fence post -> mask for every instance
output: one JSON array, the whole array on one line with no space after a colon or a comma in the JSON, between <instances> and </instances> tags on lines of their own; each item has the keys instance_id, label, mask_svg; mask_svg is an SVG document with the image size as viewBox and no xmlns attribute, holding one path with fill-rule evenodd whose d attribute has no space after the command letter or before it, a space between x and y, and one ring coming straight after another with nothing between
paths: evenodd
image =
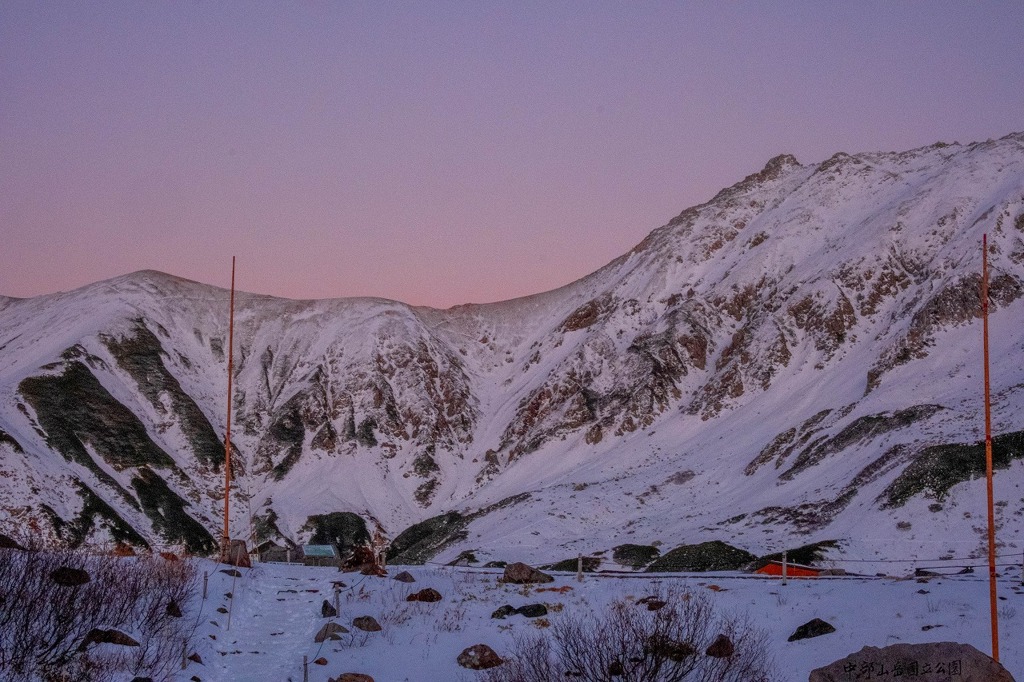
<instances>
[{"instance_id":1,"label":"fence post","mask_svg":"<svg viewBox=\"0 0 1024 682\"><path fill-rule=\"evenodd\" d=\"M181 669L185 670L187 666L187 639L182 639L182 650Z\"/></svg>"},{"instance_id":2,"label":"fence post","mask_svg":"<svg viewBox=\"0 0 1024 682\"><path fill-rule=\"evenodd\" d=\"M334 592L334 607L336 614L340 614L340 585L335 584L333 588Z\"/></svg>"},{"instance_id":3,"label":"fence post","mask_svg":"<svg viewBox=\"0 0 1024 682\"><path fill-rule=\"evenodd\" d=\"M583 555L579 553L577 563L577 582L583 582Z\"/></svg>"},{"instance_id":4,"label":"fence post","mask_svg":"<svg viewBox=\"0 0 1024 682\"><path fill-rule=\"evenodd\" d=\"M303 682L308 682L308 659L307 655L303 655Z\"/></svg>"},{"instance_id":5,"label":"fence post","mask_svg":"<svg viewBox=\"0 0 1024 682\"><path fill-rule=\"evenodd\" d=\"M203 582L203 590L202 597L204 601L207 598L208 582L209 575L208 571L204 571Z\"/></svg>"},{"instance_id":6,"label":"fence post","mask_svg":"<svg viewBox=\"0 0 1024 682\"><path fill-rule=\"evenodd\" d=\"M787 551L784 551L782 555L782 586L787 584L788 565L787 556Z\"/></svg>"}]
</instances>

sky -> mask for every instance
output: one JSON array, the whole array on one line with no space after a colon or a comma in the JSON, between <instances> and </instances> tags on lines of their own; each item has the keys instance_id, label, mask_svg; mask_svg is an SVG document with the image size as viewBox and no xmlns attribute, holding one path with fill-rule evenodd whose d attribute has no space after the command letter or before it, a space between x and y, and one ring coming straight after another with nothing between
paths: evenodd
<instances>
[{"instance_id":1,"label":"sky","mask_svg":"<svg viewBox=\"0 0 1024 682\"><path fill-rule=\"evenodd\" d=\"M1 0L0 10L0 295L27 297L70 289L138 270L154 269L226 288L235 255L238 289L292 298L375 296L435 307L503 300L557 288L601 268L676 215L757 170L778 153L793 153L802 163L819 162L835 153L910 149L940 141L972 142L1024 130L1024 4L1020 0L964 2L605 2L513 1L349 2L140 2Z\"/></svg>"}]
</instances>

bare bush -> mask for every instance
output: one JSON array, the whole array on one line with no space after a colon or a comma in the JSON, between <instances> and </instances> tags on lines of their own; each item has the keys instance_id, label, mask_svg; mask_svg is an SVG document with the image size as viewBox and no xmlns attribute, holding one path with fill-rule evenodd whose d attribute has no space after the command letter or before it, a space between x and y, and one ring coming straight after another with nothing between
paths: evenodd
<instances>
[{"instance_id":1,"label":"bare bush","mask_svg":"<svg viewBox=\"0 0 1024 682\"><path fill-rule=\"evenodd\" d=\"M766 635L745 618L717 615L708 595L672 591L657 598L667 604L656 611L650 611L642 604L623 600L615 601L603 612L589 616L570 616L559 619L547 632L517 637L505 664L487 671L484 682L544 682L550 680L574 679L593 682L770 682L776 679L773 662L768 652ZM722 635L728 640L727 652L708 650Z\"/></svg>"},{"instance_id":2,"label":"bare bush","mask_svg":"<svg viewBox=\"0 0 1024 682\"><path fill-rule=\"evenodd\" d=\"M196 586L196 572L188 562L170 562L159 558L88 555L71 550L27 551L0 550L0 677L13 682L24 680L62 681L67 680L108 680L129 675L166 679L180 661L182 649L191 640L194 621L180 616ZM89 634L95 629L115 629L132 637L140 646L123 646L92 643ZM51 576L61 566L87 571L90 581L76 586L59 585Z\"/></svg>"}]
</instances>

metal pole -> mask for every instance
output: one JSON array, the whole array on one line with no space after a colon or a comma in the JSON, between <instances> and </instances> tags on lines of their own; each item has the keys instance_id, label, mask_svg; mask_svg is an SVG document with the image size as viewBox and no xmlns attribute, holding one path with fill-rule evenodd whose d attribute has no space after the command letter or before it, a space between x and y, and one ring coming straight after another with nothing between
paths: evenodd
<instances>
[{"instance_id":1,"label":"metal pole","mask_svg":"<svg viewBox=\"0 0 1024 682\"><path fill-rule=\"evenodd\" d=\"M336 614L340 614L340 586L334 584L334 606Z\"/></svg>"},{"instance_id":2,"label":"metal pole","mask_svg":"<svg viewBox=\"0 0 1024 682\"><path fill-rule=\"evenodd\" d=\"M231 438L230 434L231 426L233 355L233 320L235 273L235 257L232 256L232 268L229 313L228 368L227 415L225 437L225 480L224 503L224 524L222 542L222 560L227 560L230 546L229 513L229 502L231 479Z\"/></svg>"},{"instance_id":3,"label":"metal pole","mask_svg":"<svg viewBox=\"0 0 1024 682\"><path fill-rule=\"evenodd\" d=\"M985 445L988 525L988 551L992 653L992 658L998 662L999 656L995 544L993 472L989 358L988 304L987 233L983 237L983 264L981 297L982 301L983 333L985 429Z\"/></svg>"}]
</instances>

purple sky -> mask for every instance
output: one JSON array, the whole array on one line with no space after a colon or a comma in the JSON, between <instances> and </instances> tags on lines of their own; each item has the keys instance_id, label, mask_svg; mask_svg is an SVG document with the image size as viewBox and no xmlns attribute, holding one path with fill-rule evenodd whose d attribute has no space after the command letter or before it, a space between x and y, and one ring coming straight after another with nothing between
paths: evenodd
<instances>
[{"instance_id":1,"label":"purple sky","mask_svg":"<svg viewBox=\"0 0 1024 682\"><path fill-rule=\"evenodd\" d=\"M437 307L505 299L552 289L598 269L688 206L699 203L786 151L804 162L821 161L834 153L907 149L940 141L979 141L1024 129L1024 2L610 2L97 2L1 0L0 9L0 295L29 296L63 290L140 269L154 269L227 287L232 254L237 256L239 289L296 298L378 296Z\"/></svg>"}]
</instances>

